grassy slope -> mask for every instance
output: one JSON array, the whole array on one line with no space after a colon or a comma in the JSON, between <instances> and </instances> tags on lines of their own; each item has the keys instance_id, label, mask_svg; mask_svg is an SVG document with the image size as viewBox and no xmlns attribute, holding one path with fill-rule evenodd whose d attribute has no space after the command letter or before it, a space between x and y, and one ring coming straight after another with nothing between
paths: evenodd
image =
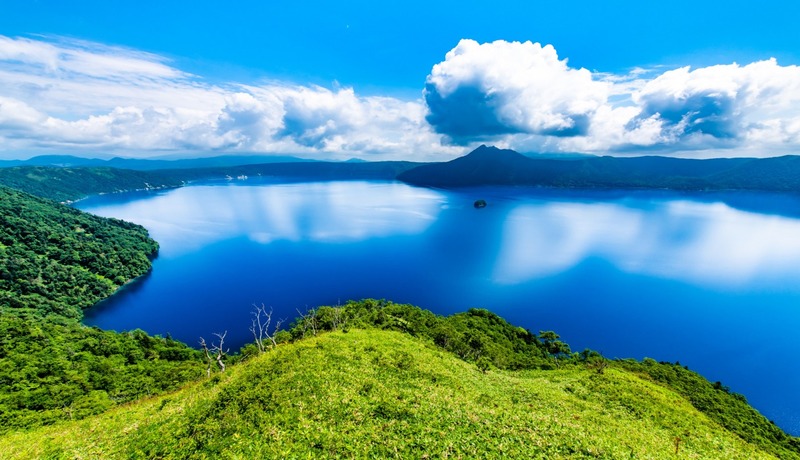
<instances>
[{"instance_id":1,"label":"grassy slope","mask_svg":"<svg viewBox=\"0 0 800 460\"><path fill-rule=\"evenodd\" d=\"M0 450L5 458L310 458L328 457L419 458L439 457L474 458L675 458L675 439L679 439L680 458L771 458L708 419L677 393L620 369L610 368L602 374L584 369L482 373L475 367L422 340L396 332L356 330L326 334L286 345L217 376L172 394L139 401L84 420L0 437Z\"/></svg>"}]
</instances>

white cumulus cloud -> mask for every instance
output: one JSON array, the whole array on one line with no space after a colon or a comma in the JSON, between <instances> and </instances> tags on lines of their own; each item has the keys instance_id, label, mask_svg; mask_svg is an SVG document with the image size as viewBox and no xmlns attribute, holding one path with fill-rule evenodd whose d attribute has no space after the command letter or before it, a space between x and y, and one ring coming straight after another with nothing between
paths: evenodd
<instances>
[{"instance_id":1,"label":"white cumulus cloud","mask_svg":"<svg viewBox=\"0 0 800 460\"><path fill-rule=\"evenodd\" d=\"M433 67L424 92L428 111L427 119L435 129L457 143L491 142L504 147L525 151L554 151L623 154L655 153L686 156L766 156L797 151L800 144L800 66L780 66L774 58L743 65L731 64L694 68L684 67L670 70L634 68L627 74L611 74L571 68L566 59L560 60L554 47L537 43L498 41L480 44L472 40L463 40Z\"/></svg>"},{"instance_id":2,"label":"white cumulus cloud","mask_svg":"<svg viewBox=\"0 0 800 460\"><path fill-rule=\"evenodd\" d=\"M794 130L800 117L800 66L780 66L774 58L742 66L735 64L713 66L691 70L687 66L666 72L646 84L643 88L632 95L633 99L642 110L636 120L653 119L660 123L665 140L670 143L732 141L736 146L752 141L778 143L790 141L799 134ZM764 136L764 131L770 132L770 136Z\"/></svg>"},{"instance_id":3,"label":"white cumulus cloud","mask_svg":"<svg viewBox=\"0 0 800 460\"><path fill-rule=\"evenodd\" d=\"M424 118L425 109L421 99L407 101L390 97L360 96L351 88L327 88L280 82L258 84L234 82L211 84L199 77L177 69L164 57L129 49L76 40L12 38L0 36L0 156L13 157L25 152L69 149L77 153L110 152L131 156L173 152L231 151L299 154L326 159L373 156L380 158L429 158L446 151L454 156L462 150L444 146Z\"/></svg>"},{"instance_id":4,"label":"white cumulus cloud","mask_svg":"<svg viewBox=\"0 0 800 460\"><path fill-rule=\"evenodd\" d=\"M429 111L427 119L439 133L449 136L456 141L467 141L487 136L518 133L557 136L585 135L591 117L595 111L605 103L609 92L609 85L594 78L589 70L570 68L566 60L560 60L554 47L537 43L496 41L491 43L480 44L473 40L461 40L456 47L447 53L444 61L434 66L426 81L425 98Z\"/></svg>"},{"instance_id":5,"label":"white cumulus cloud","mask_svg":"<svg viewBox=\"0 0 800 460\"><path fill-rule=\"evenodd\" d=\"M688 156L767 156L798 152L800 145L800 67L769 59L741 65L736 63L695 68L636 68L625 74L601 73L573 67L551 45L501 41L481 44L473 40L461 40L440 63L433 65L419 99L358 94L352 87L327 87L286 82L211 82L177 68L169 58L137 50L59 37L15 38L0 35L0 157L13 158L48 152L144 156L168 153L247 152L294 154L325 159L366 158L432 160L452 158L483 142L527 152L580 152L621 155L656 154Z\"/></svg>"}]
</instances>

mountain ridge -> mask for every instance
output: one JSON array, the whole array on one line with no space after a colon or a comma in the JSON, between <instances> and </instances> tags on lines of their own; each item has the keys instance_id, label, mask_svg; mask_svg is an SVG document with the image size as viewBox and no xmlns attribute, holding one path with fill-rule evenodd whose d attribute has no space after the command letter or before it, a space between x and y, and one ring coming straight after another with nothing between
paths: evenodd
<instances>
[{"instance_id":1,"label":"mountain ridge","mask_svg":"<svg viewBox=\"0 0 800 460\"><path fill-rule=\"evenodd\" d=\"M227 167L255 164L306 162L313 162L318 161L289 155L223 155L210 157L169 159L164 157L142 159L121 157L101 158L90 158L71 155L40 155L24 160L0 160L0 168L23 166L67 167L73 168L80 167L109 167L141 171L148 171L160 169L181 169Z\"/></svg>"},{"instance_id":2,"label":"mountain ridge","mask_svg":"<svg viewBox=\"0 0 800 460\"><path fill-rule=\"evenodd\" d=\"M413 185L452 188L491 185L536 186L567 188L671 189L678 190L729 190L800 191L800 156L791 155L767 158L740 158L688 159L657 156L627 157L592 157L573 159L532 158L513 151L482 145L465 156L446 162L425 164L400 173L397 179Z\"/></svg>"}]
</instances>

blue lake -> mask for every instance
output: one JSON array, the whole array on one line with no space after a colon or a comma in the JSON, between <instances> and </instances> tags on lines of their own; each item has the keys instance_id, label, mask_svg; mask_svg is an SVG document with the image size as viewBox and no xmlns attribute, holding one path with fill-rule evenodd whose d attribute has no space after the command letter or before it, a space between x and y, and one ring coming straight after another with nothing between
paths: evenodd
<instances>
[{"instance_id":1,"label":"blue lake","mask_svg":"<svg viewBox=\"0 0 800 460\"><path fill-rule=\"evenodd\" d=\"M144 225L162 246L151 273L86 313L86 323L113 330L142 329L196 345L200 336L211 339L212 333L227 331L232 350L252 340L248 328L253 304L272 306L278 316L290 320L305 308L370 297L415 304L443 315L482 306L531 331L556 330L576 351L591 347L609 357L651 358L680 363L745 395L764 415L792 434L800 435L800 340L800 196L751 193L688 194L667 192L561 191L521 188L481 188L454 192L412 187L394 182L336 182L278 183L252 180L201 184L168 191L98 196L77 203L76 207L102 216L117 217ZM482 197L490 206L474 210L472 203Z\"/></svg>"}]
</instances>

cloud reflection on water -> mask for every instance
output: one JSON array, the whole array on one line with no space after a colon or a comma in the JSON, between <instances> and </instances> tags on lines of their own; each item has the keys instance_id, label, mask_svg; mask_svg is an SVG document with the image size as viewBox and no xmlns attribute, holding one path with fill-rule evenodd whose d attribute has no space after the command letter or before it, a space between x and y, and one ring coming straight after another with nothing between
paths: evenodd
<instances>
[{"instance_id":1,"label":"cloud reflection on water","mask_svg":"<svg viewBox=\"0 0 800 460\"><path fill-rule=\"evenodd\" d=\"M509 211L502 232L502 241L493 275L495 283L514 284L538 277L552 275L576 266L588 258L601 258L623 271L703 284L737 285L764 276L796 274L800 264L800 221L792 218L741 211L722 203L705 203L682 199L653 201L626 200L611 202L573 202L561 201L520 204Z\"/></svg>"},{"instance_id":2,"label":"cloud reflection on water","mask_svg":"<svg viewBox=\"0 0 800 460\"><path fill-rule=\"evenodd\" d=\"M491 205L492 211L473 211L469 197L394 183L366 182L326 182L287 184L259 184L253 181L244 184L200 185L170 191L144 199L135 198L119 203L81 204L82 208L98 214L120 218L143 224L162 245L162 257L179 256L218 241L245 236L255 242L266 244L277 241L342 243L363 241L369 238L419 234L434 230L434 245L463 244L459 238L486 224L486 231L472 236L493 241L483 259L474 262L487 267L494 283L516 284L570 270L588 259L604 260L622 271L694 283L727 286L746 285L749 281L774 279L778 282L796 278L800 271L800 219L740 210L720 202L701 201L677 195L654 198L633 193L608 199L599 194L593 199L558 196L499 196ZM423 259L454 256L452 252L418 254Z\"/></svg>"},{"instance_id":3,"label":"cloud reflection on water","mask_svg":"<svg viewBox=\"0 0 800 460\"><path fill-rule=\"evenodd\" d=\"M384 236L421 233L434 222L445 199L443 195L434 191L409 187L403 184L368 182L321 182L296 184L272 184L268 186L233 185L229 186L209 185L194 186L171 191L150 199L132 200L121 206L81 206L92 213L125 219L144 225L162 246L162 256L178 256L215 242L244 235L256 242L294 241L344 242Z\"/></svg>"}]
</instances>

